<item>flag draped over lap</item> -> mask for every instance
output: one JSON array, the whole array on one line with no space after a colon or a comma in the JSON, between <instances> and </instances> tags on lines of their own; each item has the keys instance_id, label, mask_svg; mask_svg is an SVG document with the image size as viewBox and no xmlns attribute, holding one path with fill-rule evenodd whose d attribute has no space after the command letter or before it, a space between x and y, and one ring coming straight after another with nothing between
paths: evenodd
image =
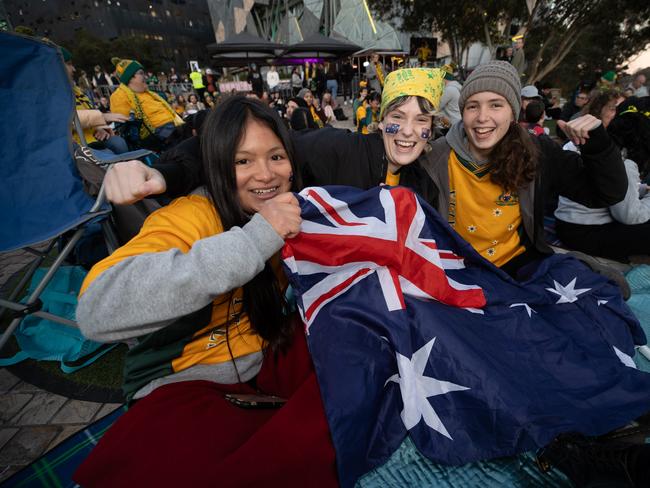
<instances>
[{"instance_id":1,"label":"flag draped over lap","mask_svg":"<svg viewBox=\"0 0 650 488\"><path fill-rule=\"evenodd\" d=\"M557 255L547 258L528 281L519 283L481 257L444 222L434 210L408 190L400 187L380 187L365 191L344 187L313 187L301 191L302 232L283 247L283 259L303 317L336 452L341 485L350 487L359 476L385 462L408 434L422 454L436 462L453 465L518 453L545 445L561 432L575 431L599 436L650 410L650 376L635 369L633 361L634 345L646 343L639 324L623 301L616 286L571 257Z\"/></svg>"}]
</instances>

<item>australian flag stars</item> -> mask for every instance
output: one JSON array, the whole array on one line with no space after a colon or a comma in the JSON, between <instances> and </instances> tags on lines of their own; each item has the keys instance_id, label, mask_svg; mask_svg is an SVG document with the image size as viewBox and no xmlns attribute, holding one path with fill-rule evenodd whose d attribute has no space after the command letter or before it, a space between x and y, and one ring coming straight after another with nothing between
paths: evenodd
<instances>
[{"instance_id":1,"label":"australian flag stars","mask_svg":"<svg viewBox=\"0 0 650 488\"><path fill-rule=\"evenodd\" d=\"M454 465L518 453L544 446L560 433L576 431L589 435L603 434L650 410L650 376L637 370L632 359L635 344L645 344L645 336L614 285L573 258L557 255L547 258L528 281L520 284L477 254L432 209L403 187L383 187L364 191L343 187L308 188L301 193L303 223L301 235L287 242L282 254L305 326L335 447L341 486L352 486L359 476L384 463L408 435L423 454L436 462Z\"/></svg>"}]
</instances>

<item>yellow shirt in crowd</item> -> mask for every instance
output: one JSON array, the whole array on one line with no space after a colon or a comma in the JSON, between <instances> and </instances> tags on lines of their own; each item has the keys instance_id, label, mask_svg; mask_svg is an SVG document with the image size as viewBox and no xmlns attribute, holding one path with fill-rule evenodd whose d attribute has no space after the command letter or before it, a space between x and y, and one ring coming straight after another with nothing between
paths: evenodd
<instances>
[{"instance_id":1,"label":"yellow shirt in crowd","mask_svg":"<svg viewBox=\"0 0 650 488\"><path fill-rule=\"evenodd\" d=\"M521 224L521 216L518 196L516 193L504 192L502 188L491 181L488 173L485 169L470 162L461 160L452 149L448 161L450 192L450 204L448 218L449 224L484 257L497 266L501 266L525 251L525 247L521 244L519 232Z\"/></svg>"},{"instance_id":2,"label":"yellow shirt in crowd","mask_svg":"<svg viewBox=\"0 0 650 488\"><path fill-rule=\"evenodd\" d=\"M158 100L157 101L148 90L142 93L135 93L142 107L143 112L145 113L153 127L157 128L169 123L174 123L175 117L175 113L166 107ZM117 90L110 96L110 104L112 112L123 114L128 117L130 113L135 108L130 105L127 95L121 90Z\"/></svg>"}]
</instances>

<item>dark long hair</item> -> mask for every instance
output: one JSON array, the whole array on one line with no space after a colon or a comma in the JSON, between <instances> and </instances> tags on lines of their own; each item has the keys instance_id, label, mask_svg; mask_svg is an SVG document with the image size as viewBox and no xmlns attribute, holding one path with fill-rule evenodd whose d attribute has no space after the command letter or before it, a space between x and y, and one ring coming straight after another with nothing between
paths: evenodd
<instances>
[{"instance_id":1,"label":"dark long hair","mask_svg":"<svg viewBox=\"0 0 650 488\"><path fill-rule=\"evenodd\" d=\"M293 148L288 131L275 111L258 100L240 96L234 96L228 98L210 113L202 128L201 143L204 173L206 177L208 194L220 218L224 231L236 226L241 227L249 221L251 216L244 211L237 197L237 190L234 161L237 148L243 138L247 121L253 119L269 128L280 140L291 162L293 174L292 191L297 191L301 185L300 177L294 162ZM268 260L264 270L243 286L244 294L243 309L248 315L253 329L273 348L282 348L288 344L292 335L292 328L289 318L285 313L286 304L283 292ZM230 309L227 319L230 323Z\"/></svg>"},{"instance_id":2,"label":"dark long hair","mask_svg":"<svg viewBox=\"0 0 650 488\"><path fill-rule=\"evenodd\" d=\"M494 147L489 155L489 169L491 181L507 191L515 191L533 181L536 171L539 151L528 132L520 126L517 122L513 122L504 136Z\"/></svg>"},{"instance_id":3,"label":"dark long hair","mask_svg":"<svg viewBox=\"0 0 650 488\"><path fill-rule=\"evenodd\" d=\"M646 177L650 169L650 97L630 97L618 106L616 115L607 128L609 134L621 149L626 150L626 156L637 164L642 180Z\"/></svg>"}]
</instances>

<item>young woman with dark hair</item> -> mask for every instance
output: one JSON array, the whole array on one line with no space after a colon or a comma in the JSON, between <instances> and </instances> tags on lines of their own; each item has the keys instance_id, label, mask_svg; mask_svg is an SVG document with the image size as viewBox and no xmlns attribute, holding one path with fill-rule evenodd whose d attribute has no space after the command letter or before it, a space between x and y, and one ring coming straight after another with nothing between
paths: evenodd
<instances>
[{"instance_id":1,"label":"young woman with dark hair","mask_svg":"<svg viewBox=\"0 0 650 488\"><path fill-rule=\"evenodd\" d=\"M301 329L289 314L285 298L286 280L281 270L278 250L300 230L300 208L292 192L301 186L287 130L275 111L255 99L231 96L210 113L201 133L206 186L151 214L138 235L91 270L83 285L76 317L85 336L107 342L136 339L125 360L124 391L132 406L110 429L74 476L81 486L261 486L271 480L283 486L298 486L308 479L320 487L336 484L334 456L318 390ZM229 403L224 394L240 394L279 395L287 400L280 409L245 409Z\"/></svg>"}]
</instances>

